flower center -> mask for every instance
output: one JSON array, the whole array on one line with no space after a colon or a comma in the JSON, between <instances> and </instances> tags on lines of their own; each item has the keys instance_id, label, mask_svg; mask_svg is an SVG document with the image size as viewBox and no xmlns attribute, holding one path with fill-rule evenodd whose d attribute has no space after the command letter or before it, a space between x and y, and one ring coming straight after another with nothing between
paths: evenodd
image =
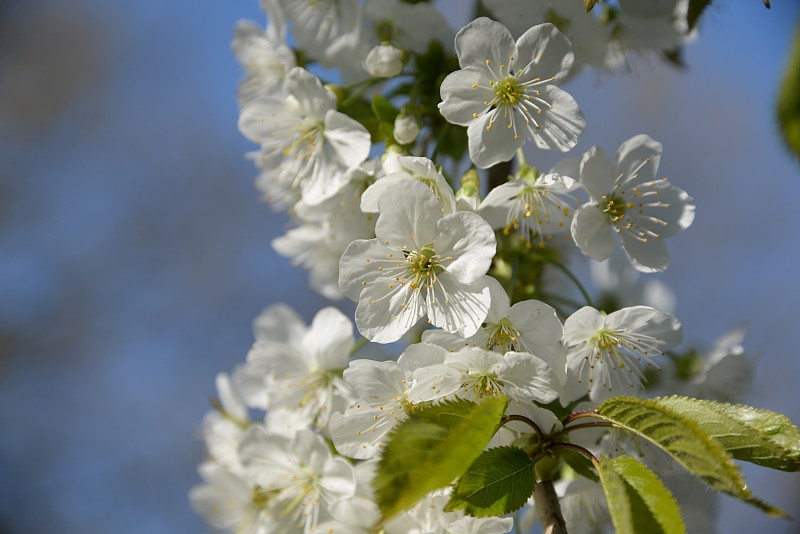
<instances>
[{"instance_id":1,"label":"flower center","mask_svg":"<svg viewBox=\"0 0 800 534\"><path fill-rule=\"evenodd\" d=\"M268 491L258 485L255 485L252 490L251 503L257 508L263 508L267 506L272 498L279 492L275 491Z\"/></svg>"},{"instance_id":2,"label":"flower center","mask_svg":"<svg viewBox=\"0 0 800 534\"><path fill-rule=\"evenodd\" d=\"M444 268L439 264L440 258L436 253L431 243L423 247L418 251L411 251L406 253L406 259L408 263L408 269L412 278L411 287L415 289L424 285L432 286L438 275L444 272Z\"/></svg>"},{"instance_id":3,"label":"flower center","mask_svg":"<svg viewBox=\"0 0 800 534\"><path fill-rule=\"evenodd\" d=\"M627 209L634 207L634 203L626 202L624 198L616 194L609 195L605 195L601 198L606 202L603 212L608 214L612 222L616 222L623 219Z\"/></svg>"},{"instance_id":4,"label":"flower center","mask_svg":"<svg viewBox=\"0 0 800 534\"><path fill-rule=\"evenodd\" d=\"M516 107L520 102L526 92L525 87L513 76L510 75L502 80L495 82L494 86L496 97L496 103L498 107L507 106Z\"/></svg>"},{"instance_id":5,"label":"flower center","mask_svg":"<svg viewBox=\"0 0 800 534\"><path fill-rule=\"evenodd\" d=\"M490 332L488 343L488 349L500 348L503 353L511 351L517 351L520 347L519 332L511 323L507 317L502 319L498 323L487 325Z\"/></svg>"}]
</instances>

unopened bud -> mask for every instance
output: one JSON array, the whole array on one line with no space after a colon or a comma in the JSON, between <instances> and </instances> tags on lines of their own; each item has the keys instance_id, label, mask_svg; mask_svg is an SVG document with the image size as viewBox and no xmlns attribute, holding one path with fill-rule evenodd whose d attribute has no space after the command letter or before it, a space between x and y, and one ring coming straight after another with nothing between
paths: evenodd
<instances>
[{"instance_id":1,"label":"unopened bud","mask_svg":"<svg viewBox=\"0 0 800 534\"><path fill-rule=\"evenodd\" d=\"M407 58L407 54L402 50L395 46L389 43L382 43L371 50L364 61L363 65L365 69L371 76L378 77L391 77L399 75L403 70L404 64Z\"/></svg>"},{"instance_id":2,"label":"unopened bud","mask_svg":"<svg viewBox=\"0 0 800 534\"><path fill-rule=\"evenodd\" d=\"M405 116L399 116L395 119L393 134L394 138L399 144L404 145L410 144L416 140L420 132L419 125L415 116L411 115Z\"/></svg>"}]
</instances>

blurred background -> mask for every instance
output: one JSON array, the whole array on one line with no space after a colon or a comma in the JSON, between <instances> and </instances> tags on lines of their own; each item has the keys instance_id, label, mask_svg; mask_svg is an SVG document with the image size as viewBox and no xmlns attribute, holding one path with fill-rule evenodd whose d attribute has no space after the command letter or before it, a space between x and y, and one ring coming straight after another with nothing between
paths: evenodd
<instances>
[{"instance_id":1,"label":"blurred background","mask_svg":"<svg viewBox=\"0 0 800 534\"><path fill-rule=\"evenodd\" d=\"M327 302L308 288L306 274L270 250L270 241L283 233L287 221L260 202L251 181L256 172L243 154L254 148L238 134L235 92L241 71L229 51L233 25L240 17L263 22L256 0L202 2L5 0L0 3L0 533L200 533L208 529L189 507L186 491L200 479L194 470L204 454L198 431L217 374L244 360L252 339L251 320L267 305L281 301L294 305L307 320ZM777 137L773 111L777 87L800 11L797 0L775 0L770 12L758 0L717 0L701 22L699 40L686 49L687 70L676 70L657 59L637 61L631 73L599 76L586 72L566 86L585 111L589 125L578 150L600 143L611 154L628 137L645 132L665 144L660 173L694 196L699 210L693 227L670 241L674 263L661 278L675 290L687 341L706 347L733 327L746 326L745 348L758 362L749 404L783 412L800 424L800 267L800 165L789 157ZM800 476L745 468L754 493L800 517ZM721 532L800 532L800 523L770 519L751 507L724 498ZM556 160L548 155L533 163L546 168ZM442 5L463 12L463 2L451 0Z\"/></svg>"}]
</instances>

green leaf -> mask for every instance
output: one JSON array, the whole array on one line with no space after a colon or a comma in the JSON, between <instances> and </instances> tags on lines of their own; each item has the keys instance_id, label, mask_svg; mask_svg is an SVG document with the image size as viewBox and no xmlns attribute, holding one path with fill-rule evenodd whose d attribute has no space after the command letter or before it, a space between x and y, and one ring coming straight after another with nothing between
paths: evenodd
<instances>
[{"instance_id":1,"label":"green leaf","mask_svg":"<svg viewBox=\"0 0 800 534\"><path fill-rule=\"evenodd\" d=\"M482 453L459 479L444 510L448 512L463 510L469 515L476 517L498 516L514 512L524 505L533 492L536 481L533 472L534 463L525 451L517 447L506 446L491 449Z\"/></svg>"},{"instance_id":2,"label":"green leaf","mask_svg":"<svg viewBox=\"0 0 800 534\"><path fill-rule=\"evenodd\" d=\"M590 459L573 449L565 447L556 447L551 450L557 454L572 469L578 474L595 482L599 481L598 475L595 470L594 465Z\"/></svg>"},{"instance_id":3,"label":"green leaf","mask_svg":"<svg viewBox=\"0 0 800 534\"><path fill-rule=\"evenodd\" d=\"M796 30L792 49L780 89L776 110L779 127L785 144L794 155L800 156L800 24Z\"/></svg>"},{"instance_id":4,"label":"green leaf","mask_svg":"<svg viewBox=\"0 0 800 534\"><path fill-rule=\"evenodd\" d=\"M504 413L508 402L507 397L487 397L480 405L464 400L420 407L390 434L373 483L378 505L385 520L412 506L429 492L448 485L456 478L462 475L480 455L493 436Z\"/></svg>"},{"instance_id":5,"label":"green leaf","mask_svg":"<svg viewBox=\"0 0 800 534\"><path fill-rule=\"evenodd\" d=\"M652 399L663 406L698 424L709 436L717 441L733 458L784 471L800 471L800 431L787 416L774 412L742 405L736 405L676 396Z\"/></svg>"},{"instance_id":6,"label":"green leaf","mask_svg":"<svg viewBox=\"0 0 800 534\"><path fill-rule=\"evenodd\" d=\"M725 451L720 443L711 437L695 422L680 415L667 407L659 405L657 400L647 400L630 397L615 397L604 402L596 411L599 417L648 440L666 452L691 473L713 488L738 498L758 507L770 515L788 517L785 512L753 497L747 488L747 484L730 454Z\"/></svg>"},{"instance_id":7,"label":"green leaf","mask_svg":"<svg viewBox=\"0 0 800 534\"><path fill-rule=\"evenodd\" d=\"M372 104L372 109L376 116L383 122L394 123L399 111L397 108L382 95L379 93L373 97Z\"/></svg>"},{"instance_id":8,"label":"green leaf","mask_svg":"<svg viewBox=\"0 0 800 534\"><path fill-rule=\"evenodd\" d=\"M681 516L680 509L671 493L656 475L636 459L624 456L610 460L601 460L595 464L605 493L613 523L617 534L685 534L686 529Z\"/></svg>"},{"instance_id":9,"label":"green leaf","mask_svg":"<svg viewBox=\"0 0 800 534\"><path fill-rule=\"evenodd\" d=\"M599 1L600 0L584 0L584 8L587 13L591 11Z\"/></svg>"},{"instance_id":10,"label":"green leaf","mask_svg":"<svg viewBox=\"0 0 800 534\"><path fill-rule=\"evenodd\" d=\"M690 0L689 3L687 15L688 31L691 32L697 25L701 16L704 12L711 4L713 0Z\"/></svg>"}]
</instances>

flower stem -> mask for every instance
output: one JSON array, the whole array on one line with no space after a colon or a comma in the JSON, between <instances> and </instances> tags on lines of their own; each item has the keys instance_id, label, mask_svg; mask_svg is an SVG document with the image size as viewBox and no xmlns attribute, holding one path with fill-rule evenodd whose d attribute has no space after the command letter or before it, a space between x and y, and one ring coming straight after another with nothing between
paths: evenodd
<instances>
[{"instance_id":1,"label":"flower stem","mask_svg":"<svg viewBox=\"0 0 800 534\"><path fill-rule=\"evenodd\" d=\"M356 89L339 104L339 109L343 109L353 103L360 98L363 93L373 86L385 80L383 78L372 78L359 82L355 83L345 89Z\"/></svg>"},{"instance_id":2,"label":"flower stem","mask_svg":"<svg viewBox=\"0 0 800 534\"><path fill-rule=\"evenodd\" d=\"M565 521L562 514L559 501L552 480L537 481L534 491L534 498L537 514L541 523L544 534L568 534Z\"/></svg>"},{"instance_id":3,"label":"flower stem","mask_svg":"<svg viewBox=\"0 0 800 534\"><path fill-rule=\"evenodd\" d=\"M451 125L448 121L442 128L437 138L436 144L432 153L430 159L435 162L440 150L441 145L451 128Z\"/></svg>"},{"instance_id":4,"label":"flower stem","mask_svg":"<svg viewBox=\"0 0 800 534\"><path fill-rule=\"evenodd\" d=\"M592 307L595 307L591 298L586 289L577 277L562 263L552 258L547 258L546 261L554 266L565 274L575 285L579 290L588 305Z\"/></svg>"},{"instance_id":5,"label":"flower stem","mask_svg":"<svg viewBox=\"0 0 800 534\"><path fill-rule=\"evenodd\" d=\"M601 422L594 422L578 424L564 428L564 431L569 432L580 429L589 428L594 428L603 427L607 428L615 426L612 423L603 421Z\"/></svg>"},{"instance_id":6,"label":"flower stem","mask_svg":"<svg viewBox=\"0 0 800 534\"><path fill-rule=\"evenodd\" d=\"M593 461L596 465L598 462L597 458L588 450L578 445L570 443L555 443L551 446L554 448L565 448L574 450L578 452L589 459Z\"/></svg>"},{"instance_id":7,"label":"flower stem","mask_svg":"<svg viewBox=\"0 0 800 534\"><path fill-rule=\"evenodd\" d=\"M539 437L540 441L544 441L545 437L543 433L537 424L532 420L524 416L520 415L508 415L503 417L501 421L502 425L512 421L517 421L522 422L526 424L532 428Z\"/></svg>"},{"instance_id":8,"label":"flower stem","mask_svg":"<svg viewBox=\"0 0 800 534\"><path fill-rule=\"evenodd\" d=\"M350 351L350 354L351 358L354 354L356 352L364 345L369 341L368 339L362 336L356 341Z\"/></svg>"}]
</instances>

